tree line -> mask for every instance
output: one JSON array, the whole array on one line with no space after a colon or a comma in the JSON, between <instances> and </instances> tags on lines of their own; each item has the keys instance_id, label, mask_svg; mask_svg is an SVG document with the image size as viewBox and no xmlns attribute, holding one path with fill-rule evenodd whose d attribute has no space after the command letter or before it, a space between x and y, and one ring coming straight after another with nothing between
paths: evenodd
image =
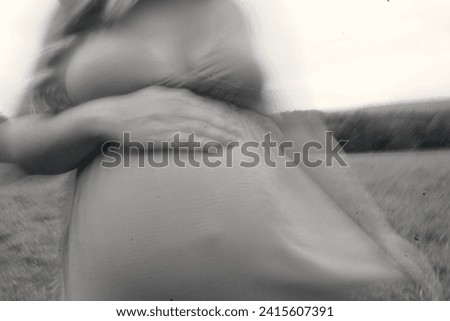
<instances>
[{"instance_id":1,"label":"tree line","mask_svg":"<svg viewBox=\"0 0 450 321\"><path fill-rule=\"evenodd\" d=\"M346 152L394 151L399 150L438 149L443 149L450 148L450 108L446 109L432 110L410 110L388 111L376 112L364 110L364 109L351 112L344 112L322 113L322 117L326 125L333 133L338 140L349 140L344 148Z\"/></svg>"}]
</instances>

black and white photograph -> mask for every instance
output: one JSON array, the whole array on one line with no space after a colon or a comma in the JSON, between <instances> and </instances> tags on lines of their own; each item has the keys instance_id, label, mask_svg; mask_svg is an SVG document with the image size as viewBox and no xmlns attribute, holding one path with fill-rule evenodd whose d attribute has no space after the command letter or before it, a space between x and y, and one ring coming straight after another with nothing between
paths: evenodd
<instances>
[{"instance_id":1,"label":"black and white photograph","mask_svg":"<svg viewBox=\"0 0 450 321\"><path fill-rule=\"evenodd\" d=\"M266 301L278 301L286 306L301 306L303 302L317 302L319 316L332 316L331 301L450 301L450 3L443 0L57 0L3 0L0 7L0 301L166 301L260 301L262 309L252 316L295 316L263 306Z\"/></svg>"}]
</instances>

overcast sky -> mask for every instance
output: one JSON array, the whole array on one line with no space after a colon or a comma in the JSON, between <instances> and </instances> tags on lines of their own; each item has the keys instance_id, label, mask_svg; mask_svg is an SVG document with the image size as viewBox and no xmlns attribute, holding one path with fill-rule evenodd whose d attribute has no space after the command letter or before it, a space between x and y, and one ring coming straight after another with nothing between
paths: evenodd
<instances>
[{"instance_id":1,"label":"overcast sky","mask_svg":"<svg viewBox=\"0 0 450 321\"><path fill-rule=\"evenodd\" d=\"M280 104L286 109L333 109L404 100L449 97L450 77L450 1L444 0L237 0L249 17L255 38L255 44L259 58L269 76L268 88L279 95ZM0 111L10 114L18 96L29 78L28 73L37 54L40 34L46 17L54 4L54 0L13 0L0 3L0 64L2 72L0 78Z\"/></svg>"}]
</instances>

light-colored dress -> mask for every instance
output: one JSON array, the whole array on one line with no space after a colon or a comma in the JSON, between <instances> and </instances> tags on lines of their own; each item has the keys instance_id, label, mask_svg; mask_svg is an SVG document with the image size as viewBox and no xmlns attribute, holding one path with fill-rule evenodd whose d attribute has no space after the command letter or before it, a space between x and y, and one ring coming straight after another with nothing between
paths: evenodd
<instances>
[{"instance_id":1,"label":"light-colored dress","mask_svg":"<svg viewBox=\"0 0 450 321\"><path fill-rule=\"evenodd\" d=\"M363 231L299 168L284 168L285 158L272 156L278 166L274 168L262 163L252 168L240 167L240 161L250 161L247 156L235 149L231 159L233 167L220 166L216 168L187 166L183 168L176 165L173 156L169 156L169 166L162 168L149 167L139 168L137 153L121 153L122 157L130 157L130 167L105 168L99 165L107 158L100 154L80 172L72 212L70 216L64 258L65 300L287 300L346 299L351 290L380 282L402 281L404 277L391 257ZM226 35L219 41L210 38L202 50L190 56L190 64L177 67L177 56L154 43L172 37L160 28L144 40L126 35L121 38L108 30L97 32L76 49L68 60L62 77L70 97L78 103L116 93L121 94L131 90L135 83L189 89L198 94L225 101L246 108L252 108L260 103L263 80L252 56L236 47L227 46ZM261 141L263 133L257 122L249 125L247 139ZM160 152L149 151L144 156L158 159ZM155 16L150 30L154 30L159 18ZM205 156L199 152L194 159L200 160ZM254 150L262 159L263 150ZM179 157L188 158L186 152Z\"/></svg>"}]
</instances>

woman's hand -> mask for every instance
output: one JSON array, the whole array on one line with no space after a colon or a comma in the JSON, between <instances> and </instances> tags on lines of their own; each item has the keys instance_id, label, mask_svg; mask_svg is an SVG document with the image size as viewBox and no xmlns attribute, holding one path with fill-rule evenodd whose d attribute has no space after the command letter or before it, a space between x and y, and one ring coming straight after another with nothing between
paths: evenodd
<instances>
[{"instance_id":1,"label":"woman's hand","mask_svg":"<svg viewBox=\"0 0 450 321\"><path fill-rule=\"evenodd\" d=\"M187 141L188 134L195 133L195 141L202 144L208 141L215 141L221 144L225 145L232 141L240 141L246 139L262 138L264 133L271 132L279 136L278 127L267 117L247 109L241 109L226 103L196 95L188 90L152 86L127 95L102 99L101 103L94 103L90 107L95 109L97 113L100 134L104 136L106 140L123 142L124 133L129 133L131 141L137 141L147 146L147 142L151 142L160 147L162 142L172 142L175 135L179 133L181 141Z\"/></svg>"},{"instance_id":2,"label":"woman's hand","mask_svg":"<svg viewBox=\"0 0 450 321\"><path fill-rule=\"evenodd\" d=\"M122 143L125 132L130 133L130 139L144 143L149 142L159 143L172 140L175 133L181 133L180 138L184 141L184 136L194 132L198 142L215 141L225 145L231 141L263 137L266 132L278 133L279 131L275 124L268 118L250 110L245 110L214 100L200 97L187 90L150 87L131 94L99 99L82 104L56 115L38 114L18 117L0 124L0 162L9 162L18 164L29 173L40 174L58 174L77 168L81 162L85 162L98 152L102 143L114 140Z\"/></svg>"}]
</instances>

